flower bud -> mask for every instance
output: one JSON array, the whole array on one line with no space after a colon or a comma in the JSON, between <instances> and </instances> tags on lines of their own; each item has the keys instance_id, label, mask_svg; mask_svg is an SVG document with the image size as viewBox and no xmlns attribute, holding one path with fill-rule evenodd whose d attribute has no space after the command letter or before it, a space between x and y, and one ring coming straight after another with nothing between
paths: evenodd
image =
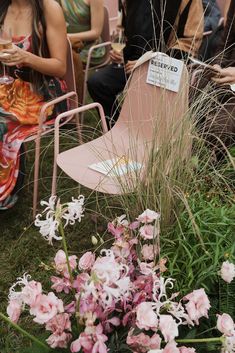
<instances>
[{"instance_id":1,"label":"flower bud","mask_svg":"<svg viewBox=\"0 0 235 353\"><path fill-rule=\"evenodd\" d=\"M98 243L98 242L97 238L93 235L91 238L92 243L93 245L97 245Z\"/></svg>"}]
</instances>

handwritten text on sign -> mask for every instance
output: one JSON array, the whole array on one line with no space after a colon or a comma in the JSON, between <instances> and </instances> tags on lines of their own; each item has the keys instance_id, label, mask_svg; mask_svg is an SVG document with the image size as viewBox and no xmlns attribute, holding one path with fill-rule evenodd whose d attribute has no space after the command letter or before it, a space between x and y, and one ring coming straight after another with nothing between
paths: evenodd
<instances>
[{"instance_id":1,"label":"handwritten text on sign","mask_svg":"<svg viewBox=\"0 0 235 353\"><path fill-rule=\"evenodd\" d=\"M152 58L149 63L148 73L147 78L147 83L161 87L178 93L180 84L183 67L183 62L179 60L172 58L160 53L158 53L156 57Z\"/></svg>"}]
</instances>

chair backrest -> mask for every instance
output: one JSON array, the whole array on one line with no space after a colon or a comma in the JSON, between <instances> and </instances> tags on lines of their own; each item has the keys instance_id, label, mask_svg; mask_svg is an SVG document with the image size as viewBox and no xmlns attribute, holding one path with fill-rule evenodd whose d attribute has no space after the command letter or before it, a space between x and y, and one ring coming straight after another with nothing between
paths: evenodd
<instances>
[{"instance_id":1,"label":"chair backrest","mask_svg":"<svg viewBox=\"0 0 235 353\"><path fill-rule=\"evenodd\" d=\"M118 17L118 0L104 0L104 5L107 9L109 13L109 18L111 19L117 17Z\"/></svg>"},{"instance_id":2,"label":"chair backrest","mask_svg":"<svg viewBox=\"0 0 235 353\"><path fill-rule=\"evenodd\" d=\"M104 0L104 6L107 8L109 17L110 31L111 34L116 28L118 21L119 16L118 7L118 0Z\"/></svg>"},{"instance_id":3,"label":"chair backrest","mask_svg":"<svg viewBox=\"0 0 235 353\"><path fill-rule=\"evenodd\" d=\"M179 90L177 93L146 83L149 61L147 61L135 69L124 93L124 100L119 118L113 129L113 134L116 130L121 135L128 127L129 135L136 136L139 142L151 143L156 138L158 146L165 142L178 137L182 132L182 125L186 121L185 116L188 109L188 72L184 64Z\"/></svg>"},{"instance_id":4,"label":"chair backrest","mask_svg":"<svg viewBox=\"0 0 235 353\"><path fill-rule=\"evenodd\" d=\"M184 64L179 90L177 93L153 85L146 82L149 65L149 60L143 63L142 59L142 64L135 69L124 93L124 100L119 118L112 129L99 138L81 146L79 161L79 169L75 170L68 175L74 175L74 179L90 188L103 192L114 194L133 191L136 187L141 179L144 180L150 168L155 168L166 175L173 171L176 164L183 162L189 158L191 150L190 120L187 115L188 109L188 72ZM89 169L88 165L120 157L120 161L133 161L133 167L136 163L144 167L134 173L128 172L115 178L104 177L101 173L96 173ZM152 161L157 161L163 165L161 166ZM159 150L159 157L156 156ZM75 148L74 153L78 153Z\"/></svg>"},{"instance_id":5,"label":"chair backrest","mask_svg":"<svg viewBox=\"0 0 235 353\"><path fill-rule=\"evenodd\" d=\"M66 72L63 79L65 80L67 86L68 92L74 91L75 93L76 91L76 87L74 69L73 56L72 51L72 47L69 39L67 39L67 63ZM73 104L73 102L71 108L76 108L77 104Z\"/></svg>"},{"instance_id":6,"label":"chair backrest","mask_svg":"<svg viewBox=\"0 0 235 353\"><path fill-rule=\"evenodd\" d=\"M104 20L103 27L102 31L101 36L103 42L107 42L110 41L110 29L109 14L108 10L105 6L104 8Z\"/></svg>"}]
</instances>

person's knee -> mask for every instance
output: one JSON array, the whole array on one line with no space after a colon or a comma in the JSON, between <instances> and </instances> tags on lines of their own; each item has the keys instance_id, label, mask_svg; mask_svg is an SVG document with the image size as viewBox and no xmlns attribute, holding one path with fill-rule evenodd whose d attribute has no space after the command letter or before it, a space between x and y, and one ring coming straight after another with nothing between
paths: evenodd
<instances>
[{"instance_id":1,"label":"person's knee","mask_svg":"<svg viewBox=\"0 0 235 353\"><path fill-rule=\"evenodd\" d=\"M95 72L94 74L90 76L87 82L87 87L89 92L92 97L93 97L94 94L98 94L98 93L100 90L100 83L99 76L98 78Z\"/></svg>"},{"instance_id":2,"label":"person's knee","mask_svg":"<svg viewBox=\"0 0 235 353\"><path fill-rule=\"evenodd\" d=\"M105 70L101 69L95 72L88 78L87 85L89 91L97 93L105 90L105 74L102 72Z\"/></svg>"}]
</instances>

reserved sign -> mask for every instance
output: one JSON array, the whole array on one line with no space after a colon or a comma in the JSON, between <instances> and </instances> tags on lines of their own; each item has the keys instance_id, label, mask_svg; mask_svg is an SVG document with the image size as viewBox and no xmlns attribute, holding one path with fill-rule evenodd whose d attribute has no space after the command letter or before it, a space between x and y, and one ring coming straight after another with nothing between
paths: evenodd
<instances>
[{"instance_id":1,"label":"reserved sign","mask_svg":"<svg viewBox=\"0 0 235 353\"><path fill-rule=\"evenodd\" d=\"M172 58L161 53L157 53L155 57L150 59L147 77L147 83L173 91L178 93L181 80L182 73L184 62L173 58Z\"/></svg>"}]
</instances>

